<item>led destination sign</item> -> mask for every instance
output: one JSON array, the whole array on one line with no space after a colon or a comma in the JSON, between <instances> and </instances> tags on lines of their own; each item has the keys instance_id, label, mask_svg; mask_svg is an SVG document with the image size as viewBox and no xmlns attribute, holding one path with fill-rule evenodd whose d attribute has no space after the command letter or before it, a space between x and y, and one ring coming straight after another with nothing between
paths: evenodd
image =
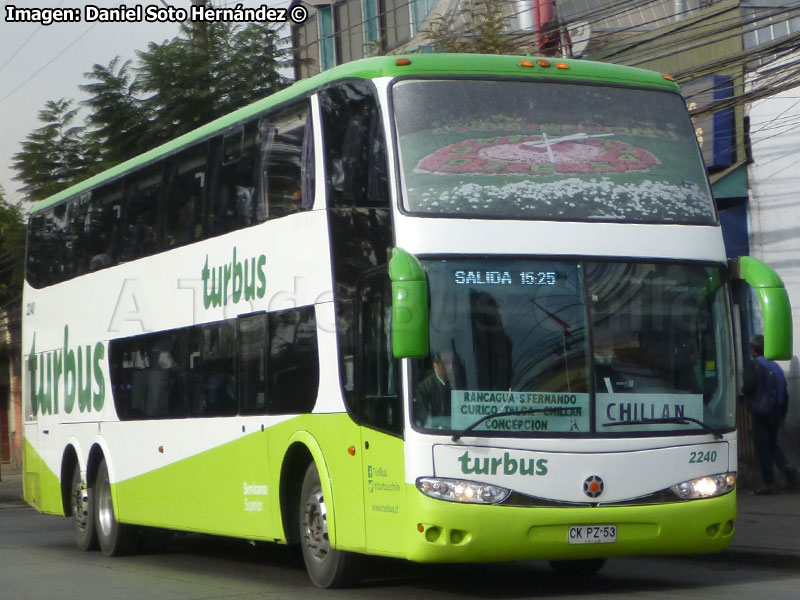
<instances>
[{"instance_id":1,"label":"led destination sign","mask_svg":"<svg viewBox=\"0 0 800 600\"><path fill-rule=\"evenodd\" d=\"M494 271L482 270L472 271L458 270L453 273L453 280L456 285L486 285L490 286L505 285L556 285L558 280L558 274L554 271Z\"/></svg>"}]
</instances>

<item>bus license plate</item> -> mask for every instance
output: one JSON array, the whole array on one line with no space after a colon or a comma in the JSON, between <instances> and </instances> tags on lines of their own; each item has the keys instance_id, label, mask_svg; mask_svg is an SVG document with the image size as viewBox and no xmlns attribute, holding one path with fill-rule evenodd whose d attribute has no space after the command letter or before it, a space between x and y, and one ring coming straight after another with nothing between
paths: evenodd
<instances>
[{"instance_id":1,"label":"bus license plate","mask_svg":"<svg viewBox=\"0 0 800 600\"><path fill-rule=\"evenodd\" d=\"M580 526L569 526L568 541L571 544L591 544L614 543L617 541L617 529L616 525L584 525Z\"/></svg>"}]
</instances>

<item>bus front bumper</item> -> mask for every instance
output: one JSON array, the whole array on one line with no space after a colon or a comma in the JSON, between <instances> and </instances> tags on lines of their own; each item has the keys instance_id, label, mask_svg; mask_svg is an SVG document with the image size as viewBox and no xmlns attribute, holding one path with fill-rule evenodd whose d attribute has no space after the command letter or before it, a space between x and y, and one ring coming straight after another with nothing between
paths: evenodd
<instances>
[{"instance_id":1,"label":"bus front bumper","mask_svg":"<svg viewBox=\"0 0 800 600\"><path fill-rule=\"evenodd\" d=\"M427 497L409 488L409 539L407 559L419 562L481 562L537 559L552 560L600 558L617 556L714 553L726 549L730 544L735 530L736 491L714 498L653 505L594 507L510 507L452 503ZM616 541L609 543L569 543L570 528L585 525L615 526Z\"/></svg>"}]
</instances>

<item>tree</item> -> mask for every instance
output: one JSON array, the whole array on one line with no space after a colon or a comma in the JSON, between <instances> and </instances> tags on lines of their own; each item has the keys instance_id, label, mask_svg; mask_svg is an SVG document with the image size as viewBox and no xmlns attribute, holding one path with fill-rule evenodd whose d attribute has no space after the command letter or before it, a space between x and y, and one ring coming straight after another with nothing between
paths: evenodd
<instances>
[{"instance_id":1,"label":"tree","mask_svg":"<svg viewBox=\"0 0 800 600\"><path fill-rule=\"evenodd\" d=\"M19 173L13 178L25 184L18 190L26 195L29 200L38 200L43 199L87 177L98 162L97 152L83 139L84 126L73 126L78 110L72 108L73 100L62 99L55 101L48 101L43 110L39 111L38 118L44 125L30 133L25 141L21 143L22 150L13 156L13 168Z\"/></svg>"},{"instance_id":2,"label":"tree","mask_svg":"<svg viewBox=\"0 0 800 600\"><path fill-rule=\"evenodd\" d=\"M289 49L281 49L277 30L268 23L239 24L222 22L184 24L178 37L160 44L150 43L147 50L139 52L141 90L150 95L143 101L152 116L151 130L158 132L159 143L189 131L216 118L285 87L289 82L279 74L278 68L288 65Z\"/></svg>"},{"instance_id":3,"label":"tree","mask_svg":"<svg viewBox=\"0 0 800 600\"><path fill-rule=\"evenodd\" d=\"M152 116L151 127L151 135L147 145L152 147L180 134L185 133L210 120L213 113L213 107L208 96L209 91L200 61L193 57L186 40L176 36L173 40L158 44L151 42L145 52L136 51L139 58L142 90L150 95L144 100L144 105Z\"/></svg>"},{"instance_id":4,"label":"tree","mask_svg":"<svg viewBox=\"0 0 800 600\"><path fill-rule=\"evenodd\" d=\"M191 22L183 25L179 36L160 44L150 43L146 51L137 52L138 66L115 58L107 65L96 64L84 76L91 81L79 87L90 96L81 103L90 111L86 121L88 128L75 125L78 109L72 108L73 100L49 101L38 117L45 125L31 133L13 158L18 180L25 184L20 190L32 200L42 199L102 169L110 167L200 126L214 119L283 88L289 83L278 70L289 65L290 49L282 49L277 29L267 23Z\"/></svg>"},{"instance_id":5,"label":"tree","mask_svg":"<svg viewBox=\"0 0 800 600\"><path fill-rule=\"evenodd\" d=\"M21 302L21 296L25 250L25 227L19 207L6 202L3 188L0 186L0 309L4 309L15 303Z\"/></svg>"},{"instance_id":6,"label":"tree","mask_svg":"<svg viewBox=\"0 0 800 600\"><path fill-rule=\"evenodd\" d=\"M291 48L286 47L286 41L279 38L277 30L269 23L260 22L237 28L232 37L230 45L221 59L219 71L225 74L222 87L224 106L223 114L257 100L282 89L290 82L280 74L279 69L291 67Z\"/></svg>"},{"instance_id":7,"label":"tree","mask_svg":"<svg viewBox=\"0 0 800 600\"><path fill-rule=\"evenodd\" d=\"M441 52L455 52L497 54L517 54L520 50L519 46L509 39L505 31L506 14L502 11L507 2L503 0L470 0L460 12L437 16L430 22L425 33L428 40Z\"/></svg>"},{"instance_id":8,"label":"tree","mask_svg":"<svg viewBox=\"0 0 800 600\"><path fill-rule=\"evenodd\" d=\"M85 121L90 128L86 136L87 140L102 157L103 167L110 167L145 151L148 147L149 114L141 99L142 85L139 75L133 72L130 59L121 64L118 55L106 66L95 64L90 72L84 73L84 77L94 82L78 86L81 90L89 94L89 98L80 103L91 110Z\"/></svg>"}]
</instances>

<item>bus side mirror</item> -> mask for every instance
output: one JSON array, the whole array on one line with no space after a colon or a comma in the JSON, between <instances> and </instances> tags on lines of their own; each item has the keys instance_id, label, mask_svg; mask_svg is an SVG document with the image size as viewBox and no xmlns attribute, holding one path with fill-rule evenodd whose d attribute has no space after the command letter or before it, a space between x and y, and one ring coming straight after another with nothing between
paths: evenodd
<instances>
[{"instance_id":1,"label":"bus side mirror","mask_svg":"<svg viewBox=\"0 0 800 600\"><path fill-rule=\"evenodd\" d=\"M793 330L791 308L787 291L781 279L771 267L760 261L748 256L742 256L729 262L731 278L745 281L754 288L758 296L762 314L764 329L764 357L771 360L787 360L793 357Z\"/></svg>"},{"instance_id":2,"label":"bus side mirror","mask_svg":"<svg viewBox=\"0 0 800 600\"><path fill-rule=\"evenodd\" d=\"M414 256L399 248L394 248L389 265L389 272L392 290L392 345L394 358L420 358L429 356L429 334L428 329L429 317L427 277L420 263Z\"/></svg>"}]
</instances>

